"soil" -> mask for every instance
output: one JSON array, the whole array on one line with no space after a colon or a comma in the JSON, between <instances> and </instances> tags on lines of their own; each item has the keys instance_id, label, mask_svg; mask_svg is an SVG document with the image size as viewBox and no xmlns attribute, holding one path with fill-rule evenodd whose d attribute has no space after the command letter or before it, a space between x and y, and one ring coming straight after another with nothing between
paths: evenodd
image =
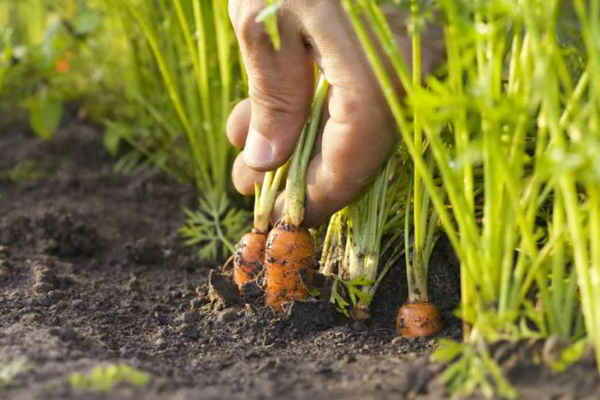
<instances>
[{"instance_id":1,"label":"soil","mask_svg":"<svg viewBox=\"0 0 600 400\"><path fill-rule=\"evenodd\" d=\"M0 374L0 399L238 399L353 399L446 398L446 391L438 379L443 367L428 361L439 337L460 339L460 323L451 315L459 299L457 263L446 240L440 241L434 253L431 282L433 301L440 306L447 326L436 338L411 340L395 337L394 314L407 295L401 262L389 272L372 307L372 320L367 323L347 321L325 302L294 303L283 315L274 314L252 298L247 305L233 299L216 310L209 305L208 276L217 266L197 259L193 250L182 246L177 231L184 220L183 208L195 206L194 190L148 168L128 174L114 172L114 160L103 151L100 129L72 120L49 142L40 141L18 125L0 132L0 363L0 368L13 360L25 359L27 367L7 383ZM507 371L525 399L600 399L600 387L593 360L588 359L556 375L524 356ZM74 372L85 373L102 364L128 364L152 375L151 383L142 387L122 383L108 392L95 392L72 388L67 377Z\"/></svg>"}]
</instances>

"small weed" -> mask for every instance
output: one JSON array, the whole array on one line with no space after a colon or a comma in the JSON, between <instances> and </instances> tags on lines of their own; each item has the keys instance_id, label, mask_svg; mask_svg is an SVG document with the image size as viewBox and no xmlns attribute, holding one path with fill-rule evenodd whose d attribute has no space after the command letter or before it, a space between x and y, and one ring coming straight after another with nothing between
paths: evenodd
<instances>
[{"instance_id":1,"label":"small weed","mask_svg":"<svg viewBox=\"0 0 600 400\"><path fill-rule=\"evenodd\" d=\"M9 169L4 171L0 171L0 179L6 179L14 183L21 183L35 181L40 179L44 177L44 173L36 162L32 160L24 160L19 162L13 167Z\"/></svg>"},{"instance_id":2,"label":"small weed","mask_svg":"<svg viewBox=\"0 0 600 400\"><path fill-rule=\"evenodd\" d=\"M106 365L95 367L87 374L75 373L70 375L68 380L72 388L76 389L106 392L111 390L115 386L120 383L128 383L137 386L143 386L149 383L151 379L151 375L126 365L113 364L115 365Z\"/></svg>"}]
</instances>

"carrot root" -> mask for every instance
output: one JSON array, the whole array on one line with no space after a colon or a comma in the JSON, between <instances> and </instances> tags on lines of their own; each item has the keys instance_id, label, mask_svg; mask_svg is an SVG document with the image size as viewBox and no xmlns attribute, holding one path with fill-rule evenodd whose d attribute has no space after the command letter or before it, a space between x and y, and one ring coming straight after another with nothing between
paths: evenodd
<instances>
[{"instance_id":1,"label":"carrot root","mask_svg":"<svg viewBox=\"0 0 600 400\"><path fill-rule=\"evenodd\" d=\"M239 290L241 291L244 285L254 280L258 274L263 268L267 235L261 232L253 231L244 235L238 243L234 258L233 279Z\"/></svg>"},{"instance_id":2,"label":"carrot root","mask_svg":"<svg viewBox=\"0 0 600 400\"><path fill-rule=\"evenodd\" d=\"M309 293L306 278L310 281L310 277L315 267L315 246L311 235L306 229L282 222L280 222L269 232L265 254L265 275L266 279L265 304L277 311L281 311L284 303L309 298Z\"/></svg>"},{"instance_id":3,"label":"carrot root","mask_svg":"<svg viewBox=\"0 0 600 400\"><path fill-rule=\"evenodd\" d=\"M420 302L416 303L406 303L399 309L396 322L397 331L399 335L410 338L431 336L439 332L443 327L441 315L437 307L431 303L425 302Z\"/></svg>"}]
</instances>

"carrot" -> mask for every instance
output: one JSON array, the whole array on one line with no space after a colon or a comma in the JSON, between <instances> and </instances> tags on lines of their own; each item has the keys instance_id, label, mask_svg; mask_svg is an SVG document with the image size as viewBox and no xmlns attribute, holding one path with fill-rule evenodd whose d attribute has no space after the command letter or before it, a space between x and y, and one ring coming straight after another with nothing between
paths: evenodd
<instances>
[{"instance_id":1,"label":"carrot","mask_svg":"<svg viewBox=\"0 0 600 400\"><path fill-rule=\"evenodd\" d=\"M315 267L315 247L311 234L304 228L288 224L282 221L277 224L271 231L268 238L266 253L266 291L265 304L279 311L284 302L306 299L309 295L308 287L302 278L305 272L309 272Z\"/></svg>"},{"instance_id":2,"label":"carrot","mask_svg":"<svg viewBox=\"0 0 600 400\"><path fill-rule=\"evenodd\" d=\"M305 208L306 182L305 175L321 121L322 108L327 94L328 84L322 78L316 92L310 119L303 130L301 137L293 155L286 184L285 195L284 213L282 218L269 233L265 253L265 276L266 280L265 297L265 304L277 311L281 311L284 303L294 301L306 299L309 295L309 290L306 285L311 283L303 281L303 275L309 279L316 267L314 242L308 230L302 226Z\"/></svg>"},{"instance_id":3,"label":"carrot","mask_svg":"<svg viewBox=\"0 0 600 400\"><path fill-rule=\"evenodd\" d=\"M430 259L436 242L438 238L438 216L430 207L429 198L425 196L423 201L415 200L418 191L415 184L418 178L414 177L410 183L406 201L405 230L404 234L405 248L406 273L408 290L408 299L398 311L396 325L398 335L411 338L431 336L439 332L443 327L441 315L437 307L429 300L428 285L428 276ZM412 235L414 239L412 248L409 239ZM411 219L413 223L413 231L411 235L410 224ZM424 213L427 209L430 213L428 218ZM421 192L422 197L427 195Z\"/></svg>"},{"instance_id":4,"label":"carrot","mask_svg":"<svg viewBox=\"0 0 600 400\"><path fill-rule=\"evenodd\" d=\"M254 280L263 267L267 234L253 230L245 234L238 243L236 249L234 256L233 280L241 291L244 285Z\"/></svg>"},{"instance_id":5,"label":"carrot","mask_svg":"<svg viewBox=\"0 0 600 400\"><path fill-rule=\"evenodd\" d=\"M280 185L287 171L287 164L278 169L276 172L270 171L266 173L262 185L262 190L257 184L255 187L255 194L254 225L252 231L245 234L237 244L233 262L233 279L239 290L243 291L243 286L255 279L263 269L266 241L272 212Z\"/></svg>"},{"instance_id":6,"label":"carrot","mask_svg":"<svg viewBox=\"0 0 600 400\"><path fill-rule=\"evenodd\" d=\"M440 313L437 307L431 303L427 302L417 302L413 303L406 303L399 309L396 322L397 333L402 336L410 338L431 336L438 333L443 327Z\"/></svg>"}]
</instances>

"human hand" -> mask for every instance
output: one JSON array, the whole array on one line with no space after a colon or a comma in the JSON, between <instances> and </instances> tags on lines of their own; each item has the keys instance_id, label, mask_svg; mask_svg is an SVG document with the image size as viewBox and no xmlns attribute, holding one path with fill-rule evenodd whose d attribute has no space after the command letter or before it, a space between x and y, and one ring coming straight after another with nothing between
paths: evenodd
<instances>
[{"instance_id":1,"label":"human hand","mask_svg":"<svg viewBox=\"0 0 600 400\"><path fill-rule=\"evenodd\" d=\"M280 10L278 20L282 46L279 51L274 49L262 23L255 22L256 17L266 4L262 0L229 0L229 11L249 78L249 98L238 104L229 117L227 135L232 144L243 149L233 166L233 183L242 194L253 194L255 182L261 182L264 172L284 164L292 153L309 112L314 89L314 62L318 64L331 86L325 126L307 172L307 198L305 223L310 226L322 223L332 214L352 201L368 183L393 150L397 134L395 125L384 98L339 0L287 0ZM386 10L405 59L410 60L410 38L405 29L405 14L393 7ZM425 71L430 71L441 53L440 33L432 31L425 35L423 57Z\"/></svg>"}]
</instances>

